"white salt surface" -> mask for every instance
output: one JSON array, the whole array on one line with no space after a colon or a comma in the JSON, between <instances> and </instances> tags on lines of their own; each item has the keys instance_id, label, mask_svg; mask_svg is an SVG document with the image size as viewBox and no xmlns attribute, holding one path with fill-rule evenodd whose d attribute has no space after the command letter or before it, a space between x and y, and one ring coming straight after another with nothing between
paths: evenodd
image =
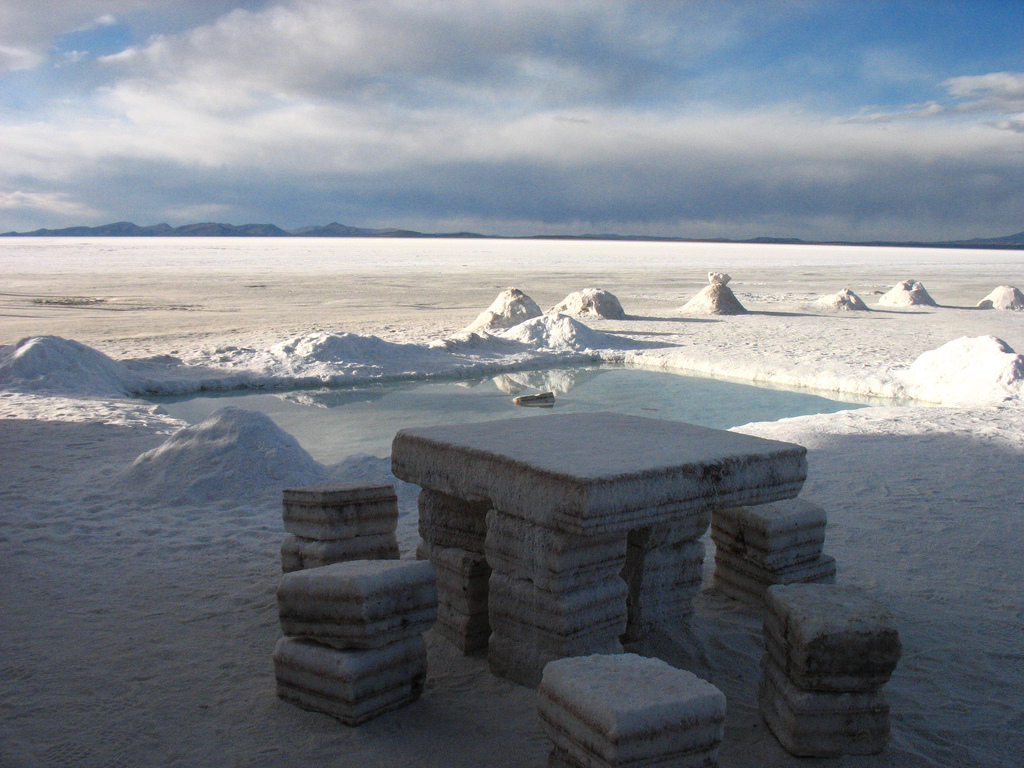
<instances>
[{"instance_id":1,"label":"white salt surface","mask_svg":"<svg viewBox=\"0 0 1024 768\"><path fill-rule=\"evenodd\" d=\"M283 485L302 485L307 467L325 482L390 482L384 458L361 456L320 468L268 425L240 415L236 431L187 432L157 407L118 393L176 391L506 371L514 378L524 366L594 357L738 379L856 394L934 399L744 426L740 431L808 446L809 477L802 496L828 511L827 551L838 560L838 583L865 587L892 608L905 653L886 689L892 708L892 740L882 755L822 761L794 759L779 747L757 716L755 693L762 650L760 614L714 593L707 578L689 626L653 636L639 649L692 671L726 693L728 710L721 766L1016 766L1024 746L1024 601L1024 472L1024 410L1011 359L1024 348L1024 313L980 311L974 305L996 285L1019 285L1024 253L1005 251L598 242L206 239L24 239L0 241L0 246L0 493L0 765L172 765L543 766L549 746L536 718L536 693L491 676L484 658L464 658L430 631L428 683L420 701L353 730L277 700L269 656L279 635L274 594L280 575L281 499L260 474L280 469ZM588 318L579 328L544 319L541 334L455 334L513 283L548 307L582 285L600 284L617 295L629 317L623 320ZM683 317L677 308L702 288L711 269L727 269L746 316ZM876 299L907 274L927 285L937 307L875 307ZM399 541L406 558L415 548L415 489L399 483ZM869 301L873 311L844 313L808 308L841 284ZM154 483L128 480L137 457L153 450ZM261 462L242 446L269 440ZM217 462L218 482L192 483Z\"/></svg>"}]
</instances>

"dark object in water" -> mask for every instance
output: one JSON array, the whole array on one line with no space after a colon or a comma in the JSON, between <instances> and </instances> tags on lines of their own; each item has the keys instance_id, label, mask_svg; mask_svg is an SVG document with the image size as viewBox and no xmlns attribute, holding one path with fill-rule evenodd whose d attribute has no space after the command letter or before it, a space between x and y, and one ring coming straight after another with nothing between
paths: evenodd
<instances>
[{"instance_id":1,"label":"dark object in water","mask_svg":"<svg viewBox=\"0 0 1024 768\"><path fill-rule=\"evenodd\" d=\"M522 406L547 407L553 407L555 400L554 392L545 392L537 394L518 396L512 399L514 404Z\"/></svg>"}]
</instances>

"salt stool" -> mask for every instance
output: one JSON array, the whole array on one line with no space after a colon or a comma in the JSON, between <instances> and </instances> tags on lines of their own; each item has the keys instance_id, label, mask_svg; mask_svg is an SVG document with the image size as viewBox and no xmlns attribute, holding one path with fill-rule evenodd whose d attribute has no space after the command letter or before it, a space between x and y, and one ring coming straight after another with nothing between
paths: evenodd
<instances>
[{"instance_id":1,"label":"salt stool","mask_svg":"<svg viewBox=\"0 0 1024 768\"><path fill-rule=\"evenodd\" d=\"M393 485L351 483L290 488L283 490L283 523L287 534L281 546L282 569L285 573L349 560L398 559L399 553L396 536L398 513L397 496Z\"/></svg>"},{"instance_id":2,"label":"salt stool","mask_svg":"<svg viewBox=\"0 0 1024 768\"><path fill-rule=\"evenodd\" d=\"M538 711L542 726L552 743L548 767L611 768L673 765L681 768L717 766L718 749L723 735L726 706L725 696L715 686L686 671L677 669L660 660L627 653L564 658L546 664L538 691Z\"/></svg>"},{"instance_id":3,"label":"salt stool","mask_svg":"<svg viewBox=\"0 0 1024 768\"><path fill-rule=\"evenodd\" d=\"M836 576L835 559L823 554L827 514L821 507L799 499L791 499L753 507L740 507L715 510L712 515L711 537L716 546L715 563L715 584L718 589L732 598L756 605L763 604L765 590L772 584L832 582Z\"/></svg>"},{"instance_id":4,"label":"salt stool","mask_svg":"<svg viewBox=\"0 0 1024 768\"><path fill-rule=\"evenodd\" d=\"M433 625L437 601L433 570L426 561L369 560L344 562L291 572L283 577L277 593L279 618L285 635L278 643L273 656L278 695L303 707L331 715L352 726L416 699L421 693L426 672L426 652L422 634Z\"/></svg>"},{"instance_id":5,"label":"salt stool","mask_svg":"<svg viewBox=\"0 0 1024 768\"><path fill-rule=\"evenodd\" d=\"M889 609L858 587L823 584L774 585L767 589L764 637L766 649L758 691L758 703L762 716L785 750L800 756L830 757L845 754L874 754L883 750L889 736L889 705L881 690L896 666L901 653L901 643Z\"/></svg>"}]
</instances>

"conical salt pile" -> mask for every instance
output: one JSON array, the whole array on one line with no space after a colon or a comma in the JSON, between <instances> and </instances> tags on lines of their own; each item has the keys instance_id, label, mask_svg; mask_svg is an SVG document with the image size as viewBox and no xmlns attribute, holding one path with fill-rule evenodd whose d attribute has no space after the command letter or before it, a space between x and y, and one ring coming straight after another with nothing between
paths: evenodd
<instances>
[{"instance_id":1,"label":"conical salt pile","mask_svg":"<svg viewBox=\"0 0 1024 768\"><path fill-rule=\"evenodd\" d=\"M731 278L728 274L712 272L708 274L710 284L687 302L682 308L682 312L701 314L731 315L744 314L748 312L742 305L727 285Z\"/></svg>"}]
</instances>

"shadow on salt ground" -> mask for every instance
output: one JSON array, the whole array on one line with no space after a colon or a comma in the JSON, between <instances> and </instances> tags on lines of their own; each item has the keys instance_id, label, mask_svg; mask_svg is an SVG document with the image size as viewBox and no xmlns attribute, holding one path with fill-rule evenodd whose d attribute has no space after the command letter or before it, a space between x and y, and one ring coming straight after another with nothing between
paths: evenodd
<instances>
[{"instance_id":1,"label":"shadow on salt ground","mask_svg":"<svg viewBox=\"0 0 1024 768\"><path fill-rule=\"evenodd\" d=\"M629 321L668 322L685 324L702 323L714 323L723 322L720 319L707 317L669 316L638 316L628 315L622 320Z\"/></svg>"},{"instance_id":2,"label":"shadow on salt ground","mask_svg":"<svg viewBox=\"0 0 1024 768\"><path fill-rule=\"evenodd\" d=\"M831 313L824 314L820 313L793 312L783 311L748 310L746 314L756 316L787 317L803 317L826 318L834 317Z\"/></svg>"},{"instance_id":3,"label":"shadow on salt ground","mask_svg":"<svg viewBox=\"0 0 1024 768\"><path fill-rule=\"evenodd\" d=\"M891 703L892 738L886 750L878 756L821 760L795 759L783 751L757 716L755 693L762 651L760 611L726 599L706 583L688 627L650 636L638 651L659 656L720 686L728 700L727 730L721 753L721 766L938 766L961 765L1014 766L1024 748L1024 653L1019 642L1024 633L1024 578L1018 565L1024 560L1024 482L1021 451L956 435L930 434L918 436L866 435L817 435L808 456L810 474L802 497L825 506L830 518L824 551L837 559L839 583L859 585L873 592L894 610L903 645L903 656L885 691ZM714 546L709 544L706 574L710 569Z\"/></svg>"}]
</instances>

